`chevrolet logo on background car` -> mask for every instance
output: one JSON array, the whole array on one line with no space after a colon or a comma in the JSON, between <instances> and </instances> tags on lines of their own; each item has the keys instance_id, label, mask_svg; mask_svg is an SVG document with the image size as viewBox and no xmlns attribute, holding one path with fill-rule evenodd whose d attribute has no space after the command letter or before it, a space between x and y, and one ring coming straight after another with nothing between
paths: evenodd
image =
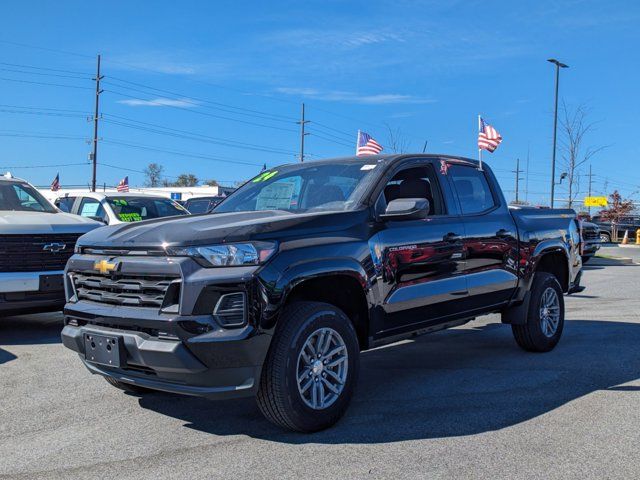
<instances>
[{"instance_id":1,"label":"chevrolet logo on background car","mask_svg":"<svg viewBox=\"0 0 640 480\"><path fill-rule=\"evenodd\" d=\"M106 260L102 259L104 260L96 261L94 264L93 268L103 275L105 275L112 271L116 269L117 265L116 263L111 263Z\"/></svg>"},{"instance_id":2,"label":"chevrolet logo on background car","mask_svg":"<svg viewBox=\"0 0 640 480\"><path fill-rule=\"evenodd\" d=\"M48 251L52 253L56 253L62 251L66 248L66 244L64 243L58 242L54 242L52 243L48 243L43 246L43 250Z\"/></svg>"}]
</instances>

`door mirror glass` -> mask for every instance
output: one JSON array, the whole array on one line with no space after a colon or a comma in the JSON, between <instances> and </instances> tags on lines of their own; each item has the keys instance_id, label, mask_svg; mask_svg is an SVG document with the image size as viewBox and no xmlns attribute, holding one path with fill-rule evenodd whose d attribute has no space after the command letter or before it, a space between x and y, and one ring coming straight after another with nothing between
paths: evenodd
<instances>
[{"instance_id":1,"label":"door mirror glass","mask_svg":"<svg viewBox=\"0 0 640 480\"><path fill-rule=\"evenodd\" d=\"M404 198L393 200L388 204L384 214L380 215L383 220L391 220L396 221L422 219L426 218L428 216L430 209L430 204L428 200L423 198Z\"/></svg>"}]
</instances>

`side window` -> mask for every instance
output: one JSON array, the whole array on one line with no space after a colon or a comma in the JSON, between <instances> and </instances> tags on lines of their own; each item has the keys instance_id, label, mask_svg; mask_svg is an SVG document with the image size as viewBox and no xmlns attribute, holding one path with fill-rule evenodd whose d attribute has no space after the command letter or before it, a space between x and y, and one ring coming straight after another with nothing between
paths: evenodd
<instances>
[{"instance_id":1,"label":"side window","mask_svg":"<svg viewBox=\"0 0 640 480\"><path fill-rule=\"evenodd\" d=\"M496 206L496 203L484 173L474 167L457 165L451 165L448 170L448 174L453 181L456 192L459 199L461 210L464 215L475 214L486 211Z\"/></svg>"},{"instance_id":2,"label":"side window","mask_svg":"<svg viewBox=\"0 0 640 480\"><path fill-rule=\"evenodd\" d=\"M415 166L403 169L396 173L392 179L387 183L377 203L377 207L379 211L384 209L388 203L396 199L409 198L423 198L428 200L430 204L429 215L442 215L446 214L446 210L443 199L435 173L431 165L425 165L423 166Z\"/></svg>"},{"instance_id":3,"label":"side window","mask_svg":"<svg viewBox=\"0 0 640 480\"><path fill-rule=\"evenodd\" d=\"M70 213L72 209L76 197L63 197L56 199L55 204L61 211L68 213Z\"/></svg>"},{"instance_id":4,"label":"side window","mask_svg":"<svg viewBox=\"0 0 640 480\"><path fill-rule=\"evenodd\" d=\"M91 198L84 198L81 203L79 213L80 216L87 217L98 217L104 220L106 219L106 215L103 207L99 201Z\"/></svg>"}]
</instances>

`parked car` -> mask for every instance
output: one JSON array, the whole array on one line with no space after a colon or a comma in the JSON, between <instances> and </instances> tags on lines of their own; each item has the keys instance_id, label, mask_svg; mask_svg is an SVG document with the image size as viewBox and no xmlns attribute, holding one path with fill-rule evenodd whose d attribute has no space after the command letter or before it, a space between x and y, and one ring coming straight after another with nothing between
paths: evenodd
<instances>
[{"instance_id":1,"label":"parked car","mask_svg":"<svg viewBox=\"0 0 640 480\"><path fill-rule=\"evenodd\" d=\"M602 241L601 238L601 233L599 228L596 224L584 221L580 222L582 238L582 247L581 258L583 264L588 262L596 253L600 249Z\"/></svg>"},{"instance_id":2,"label":"parked car","mask_svg":"<svg viewBox=\"0 0 640 480\"><path fill-rule=\"evenodd\" d=\"M101 226L98 222L60 212L32 186L24 180L7 175L0 176L0 315L17 314L61 310L65 302L63 282L63 271L67 261L72 254L78 237L91 230Z\"/></svg>"},{"instance_id":3,"label":"parked car","mask_svg":"<svg viewBox=\"0 0 640 480\"><path fill-rule=\"evenodd\" d=\"M629 237L631 239L635 239L636 232L640 227L640 216L636 215L631 215L622 218L618 225L618 234L621 239L625 231L628 231ZM613 237L612 232L612 226L610 221L602 219L600 216L594 216L591 221L598 226L600 230L600 238L603 243L607 243L611 242Z\"/></svg>"},{"instance_id":4,"label":"parked car","mask_svg":"<svg viewBox=\"0 0 640 480\"><path fill-rule=\"evenodd\" d=\"M108 225L132 222L155 218L186 215L190 214L187 210L174 201L165 197L134 193L108 193L88 192L80 195L59 197L54 203L62 211L94 219Z\"/></svg>"},{"instance_id":5,"label":"parked car","mask_svg":"<svg viewBox=\"0 0 640 480\"><path fill-rule=\"evenodd\" d=\"M247 182L208 215L176 218L142 224L134 229L117 224L85 235L67 268L64 345L77 352L87 368L120 389L141 392L159 390L218 399L254 395L262 412L272 422L288 429L309 432L329 427L341 417L351 400L358 375L360 351L415 335L462 325L480 315L499 311L522 349L534 352L551 351L561 338L564 322L564 294L581 289L580 235L573 209L509 208L489 166L480 171L476 161L455 157L407 154L344 158L276 167Z\"/></svg>"},{"instance_id":6,"label":"parked car","mask_svg":"<svg viewBox=\"0 0 640 480\"><path fill-rule=\"evenodd\" d=\"M227 197L219 196L209 196L205 197L194 197L186 200L183 205L191 214L201 214L210 212L217 205Z\"/></svg>"}]
</instances>

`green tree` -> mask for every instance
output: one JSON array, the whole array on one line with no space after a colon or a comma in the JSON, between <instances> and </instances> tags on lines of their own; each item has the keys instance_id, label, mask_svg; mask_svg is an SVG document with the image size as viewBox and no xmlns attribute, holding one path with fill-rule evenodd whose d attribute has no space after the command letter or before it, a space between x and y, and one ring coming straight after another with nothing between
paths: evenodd
<instances>
[{"instance_id":1,"label":"green tree","mask_svg":"<svg viewBox=\"0 0 640 480\"><path fill-rule=\"evenodd\" d=\"M175 182L172 183L171 186L182 187L194 187L199 183L199 179L193 174L184 173L179 175Z\"/></svg>"}]
</instances>

